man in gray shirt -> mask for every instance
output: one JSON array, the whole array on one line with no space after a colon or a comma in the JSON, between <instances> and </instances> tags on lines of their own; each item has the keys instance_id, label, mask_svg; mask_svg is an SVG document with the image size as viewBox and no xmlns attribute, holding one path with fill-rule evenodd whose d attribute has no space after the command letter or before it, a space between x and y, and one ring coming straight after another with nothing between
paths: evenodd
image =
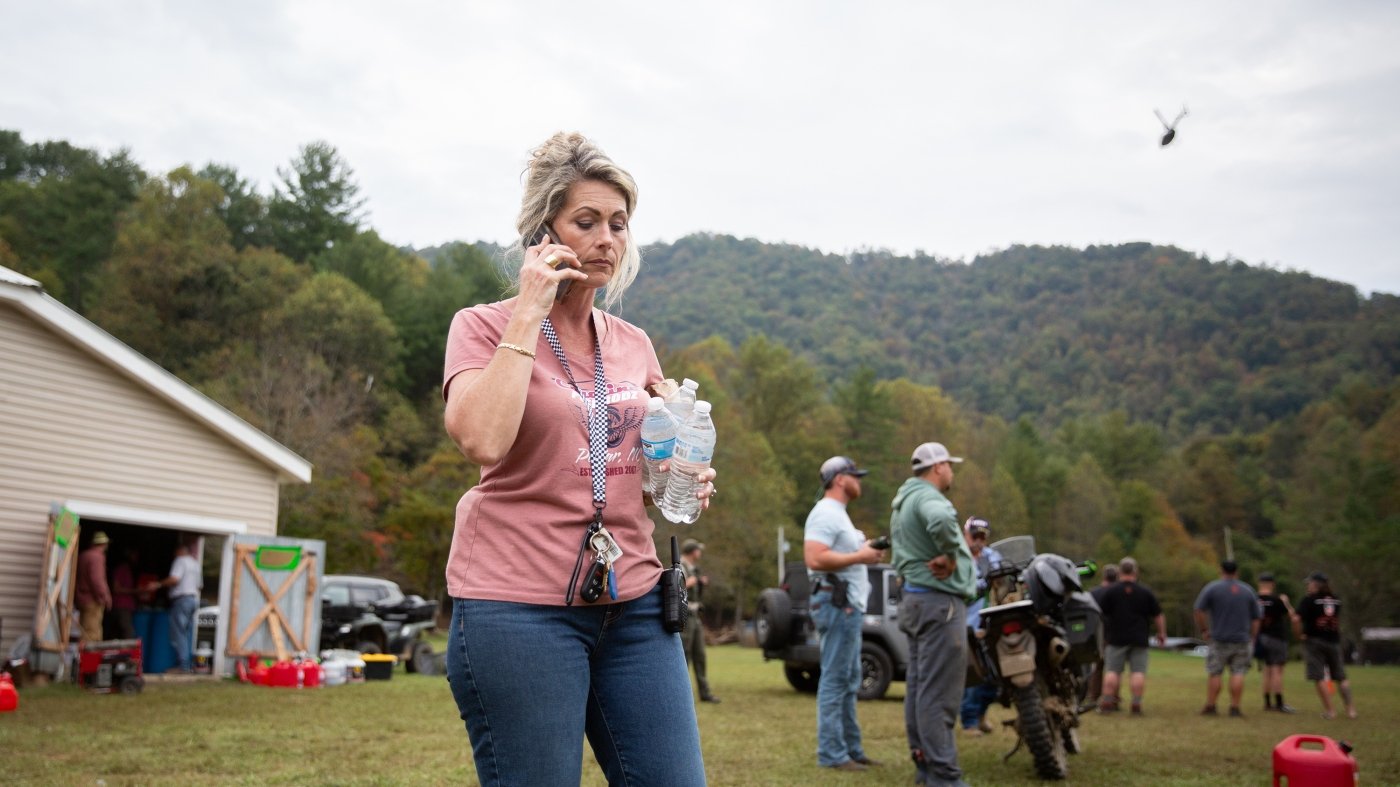
<instances>
[{"instance_id":1,"label":"man in gray shirt","mask_svg":"<svg viewBox=\"0 0 1400 787\"><path fill-rule=\"evenodd\" d=\"M1201 713L1208 716L1217 715L1216 702L1221 689L1221 676L1227 666L1231 673L1229 685L1231 698L1230 717L1242 717L1240 706L1243 691L1244 675L1249 669L1251 645L1260 625L1260 611L1257 597L1251 587L1237 579L1238 565L1232 560L1221 561L1221 577L1203 587L1194 604L1194 617L1201 636L1209 642L1207 662L1208 683L1207 702Z\"/></svg>"}]
</instances>

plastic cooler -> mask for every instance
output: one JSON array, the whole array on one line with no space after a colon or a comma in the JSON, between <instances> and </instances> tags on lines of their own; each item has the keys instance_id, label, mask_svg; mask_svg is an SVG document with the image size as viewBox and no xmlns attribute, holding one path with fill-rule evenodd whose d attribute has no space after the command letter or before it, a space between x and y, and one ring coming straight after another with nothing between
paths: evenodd
<instances>
[{"instance_id":1,"label":"plastic cooler","mask_svg":"<svg viewBox=\"0 0 1400 787\"><path fill-rule=\"evenodd\" d=\"M360 657L364 663L364 675L367 680L389 680L392 676L394 667L397 662L397 656L385 654L364 654Z\"/></svg>"},{"instance_id":2,"label":"plastic cooler","mask_svg":"<svg viewBox=\"0 0 1400 787\"><path fill-rule=\"evenodd\" d=\"M1324 736L1303 734L1295 734L1284 739L1273 749L1273 787L1353 787L1358 783L1357 762L1349 755L1350 747Z\"/></svg>"}]
</instances>

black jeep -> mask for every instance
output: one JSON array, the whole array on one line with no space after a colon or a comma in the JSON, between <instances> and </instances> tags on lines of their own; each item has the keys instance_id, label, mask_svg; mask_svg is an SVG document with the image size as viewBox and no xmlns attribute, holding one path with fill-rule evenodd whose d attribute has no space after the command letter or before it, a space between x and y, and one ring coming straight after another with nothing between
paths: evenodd
<instances>
[{"instance_id":1,"label":"black jeep","mask_svg":"<svg viewBox=\"0 0 1400 787\"><path fill-rule=\"evenodd\" d=\"M437 603L414 595L405 595L396 583L382 578L350 575L326 575L321 589L322 611L321 649L344 648L366 653L388 653L398 656L408 672L433 672L436 666L431 645L421 638L421 634L434 628Z\"/></svg>"},{"instance_id":2,"label":"black jeep","mask_svg":"<svg viewBox=\"0 0 1400 787\"><path fill-rule=\"evenodd\" d=\"M755 633L766 660L783 660L787 680L796 690L813 693L817 690L820 673L820 652L819 637L809 614L810 585L805 565L800 562L787 563L782 587L765 589L758 597L755 619ZM862 628L861 664L862 678L858 696L862 700L875 699L883 696L892 680L905 681L908 658L907 636L897 626L897 606L899 591L896 573L890 565L882 563L868 566L872 587Z\"/></svg>"}]
</instances>

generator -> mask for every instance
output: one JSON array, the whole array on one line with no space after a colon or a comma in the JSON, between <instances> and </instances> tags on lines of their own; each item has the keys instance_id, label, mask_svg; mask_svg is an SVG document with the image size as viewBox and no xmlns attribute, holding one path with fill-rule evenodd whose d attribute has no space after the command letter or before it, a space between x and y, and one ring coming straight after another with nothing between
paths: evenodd
<instances>
[{"instance_id":1,"label":"generator","mask_svg":"<svg viewBox=\"0 0 1400 787\"><path fill-rule=\"evenodd\" d=\"M91 642L84 644L79 654L77 677L79 685L94 693L112 693L133 694L141 692L145 684L142 674L142 642L138 639Z\"/></svg>"}]
</instances>

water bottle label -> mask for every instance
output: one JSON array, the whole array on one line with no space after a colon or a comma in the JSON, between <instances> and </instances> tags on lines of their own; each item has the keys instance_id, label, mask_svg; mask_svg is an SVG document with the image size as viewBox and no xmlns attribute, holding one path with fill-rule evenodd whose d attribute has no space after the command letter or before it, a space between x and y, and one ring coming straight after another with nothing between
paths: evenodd
<instances>
[{"instance_id":1,"label":"water bottle label","mask_svg":"<svg viewBox=\"0 0 1400 787\"><path fill-rule=\"evenodd\" d=\"M703 463L707 464L712 460L713 447L711 446L693 444L677 441L673 455L675 459L698 464Z\"/></svg>"},{"instance_id":2,"label":"water bottle label","mask_svg":"<svg viewBox=\"0 0 1400 787\"><path fill-rule=\"evenodd\" d=\"M672 456L676 442L675 438L659 441L650 441L643 439L642 444L644 455L647 459L658 460L668 459Z\"/></svg>"}]
</instances>

